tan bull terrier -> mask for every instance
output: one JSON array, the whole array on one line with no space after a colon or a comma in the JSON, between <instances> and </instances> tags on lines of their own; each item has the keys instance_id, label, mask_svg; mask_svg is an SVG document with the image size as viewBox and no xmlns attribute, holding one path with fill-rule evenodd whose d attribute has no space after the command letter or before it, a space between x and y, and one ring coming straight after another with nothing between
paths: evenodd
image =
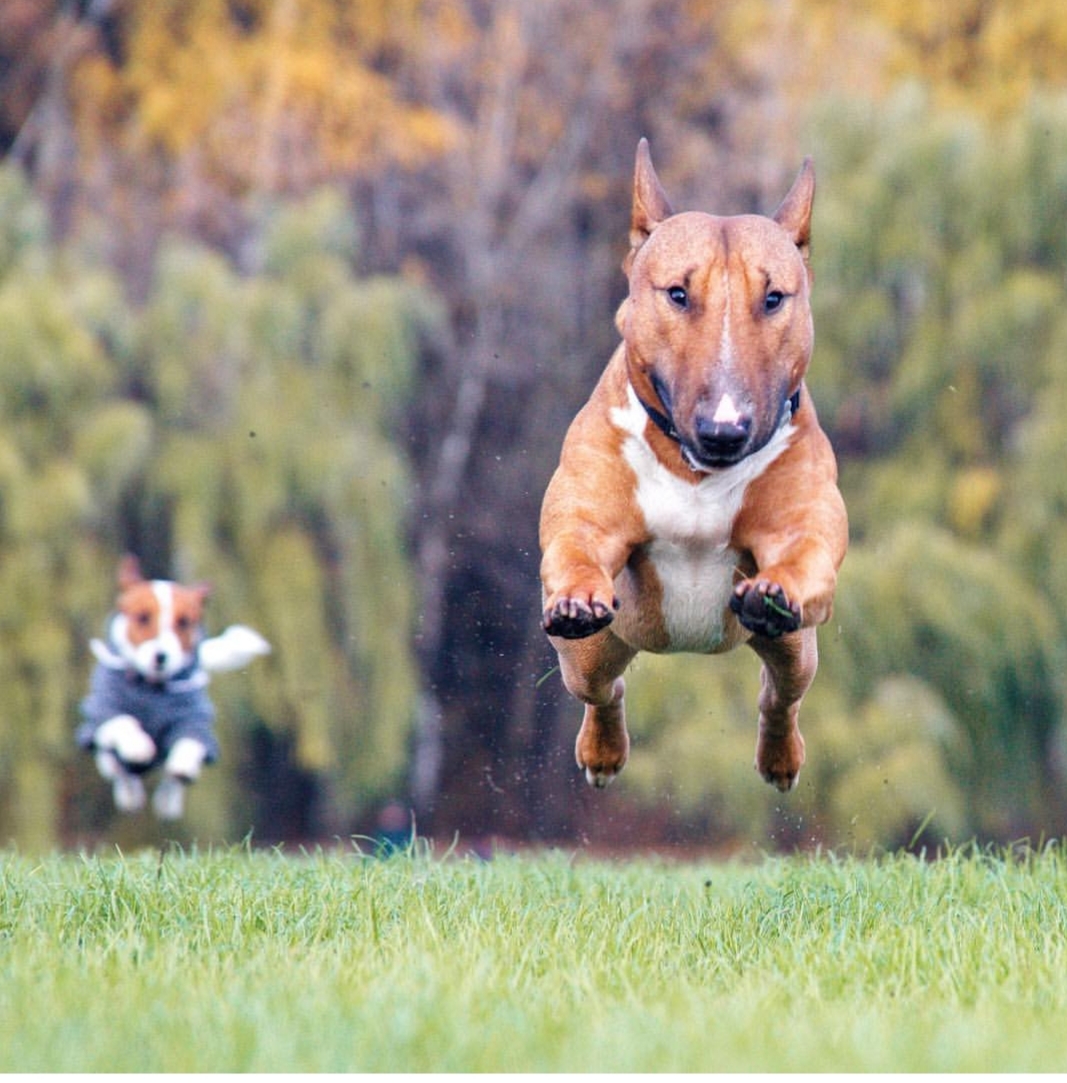
<instances>
[{"instance_id":1,"label":"tan bull terrier","mask_svg":"<svg viewBox=\"0 0 1067 1083\"><path fill-rule=\"evenodd\" d=\"M774 217L672 213L642 138L637 150L629 252L623 264L630 290L615 319L623 340L564 439L560 463L545 493L541 519L543 625L558 653L565 687L586 705L575 754L591 785L604 786L623 768L629 753L622 674L638 651L719 653L748 642L763 661L755 767L782 792L794 787L805 756L797 712L817 667L816 627L831 616L837 572L847 550L848 526L833 453L804 382L812 351L809 245L815 171L808 159Z\"/></svg>"}]
</instances>

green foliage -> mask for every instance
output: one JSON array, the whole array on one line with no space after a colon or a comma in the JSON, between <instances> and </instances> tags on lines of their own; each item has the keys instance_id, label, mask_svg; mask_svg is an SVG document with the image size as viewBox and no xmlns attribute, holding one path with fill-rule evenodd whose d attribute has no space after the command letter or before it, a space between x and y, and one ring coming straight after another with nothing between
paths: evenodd
<instances>
[{"instance_id":1,"label":"green foliage","mask_svg":"<svg viewBox=\"0 0 1067 1083\"><path fill-rule=\"evenodd\" d=\"M208 630L237 621L257 627L275 646L271 657L244 676L221 676L214 687L227 753L217 770L236 791L243 742L256 726L292 742L296 765L317 775L326 794L321 825L340 831L365 805L390 793L400 780L414 710L416 679L410 649L414 605L403 541L409 482L390 428L405 402L419 338L438 316L420 294L396 279L358 279L351 270L356 227L339 195L322 191L301 204L277 208L264 235L262 271L244 276L207 249L174 239L162 248L146 304L134 309L104 272L84 267L75 248L60 252L31 237L9 259L10 273L0 277L0 316L6 327L0 350L0 586L0 620L10 631L0 665L12 695L0 729L0 752L13 798L0 811L1 828L27 846L54 841L59 816L54 765L74 758L71 737L88 670L86 639L97 633L111 603L118 553L138 538L149 573L213 582ZM192 828L214 837L246 833L238 798L206 784L204 805L189 801ZM10 172L0 175L0 196L20 191ZM14 206L12 219L34 217Z\"/></svg>"},{"instance_id":2,"label":"green foliage","mask_svg":"<svg viewBox=\"0 0 1067 1083\"><path fill-rule=\"evenodd\" d=\"M922 682L966 738L969 757L946 756L963 794L964 818L948 817L964 829L1003 837L1025 825L1054 825L1063 812L1055 754L1064 727L1063 578L1056 572L1058 461L1064 438L1061 351L1067 335L1063 303L1063 202L1067 189L1056 150L1067 138L1067 101L1043 98L1003 125L926 112L925 98L912 87L898 95L884 112L844 109L818 126L823 194L816 221L818 346L812 377L823 413L843 457L842 479L854 534L820 676L843 692L849 713L861 718L873 708L876 682L908 673ZM931 779L931 809L961 806Z\"/></svg>"},{"instance_id":3,"label":"green foliage","mask_svg":"<svg viewBox=\"0 0 1067 1083\"><path fill-rule=\"evenodd\" d=\"M1062 1019L1067 1006L1067 865L1058 848L1039 852L945 851L932 863L909 858L788 860L728 864L600 863L562 855L434 861L418 848L382 861L338 851L287 858L276 852L142 852L128 857L0 858L1 1069L15 1071L412 1072L628 1072L866 1071L1053 1071L1067 1055Z\"/></svg>"},{"instance_id":4,"label":"green foliage","mask_svg":"<svg viewBox=\"0 0 1067 1083\"><path fill-rule=\"evenodd\" d=\"M14 267L25 259L31 267L35 257L39 256L49 238L47 215L44 207L32 194L28 181L21 171L14 169L0 170L0 276L7 276Z\"/></svg>"}]
</instances>

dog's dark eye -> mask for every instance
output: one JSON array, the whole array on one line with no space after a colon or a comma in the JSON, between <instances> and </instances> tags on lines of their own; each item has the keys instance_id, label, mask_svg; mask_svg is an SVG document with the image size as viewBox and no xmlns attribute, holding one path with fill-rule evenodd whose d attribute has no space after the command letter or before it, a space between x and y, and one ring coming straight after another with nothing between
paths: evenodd
<instances>
[{"instance_id":1,"label":"dog's dark eye","mask_svg":"<svg viewBox=\"0 0 1067 1083\"><path fill-rule=\"evenodd\" d=\"M765 313L773 313L783 304L785 294L778 290L771 290L765 295L764 306Z\"/></svg>"},{"instance_id":2,"label":"dog's dark eye","mask_svg":"<svg viewBox=\"0 0 1067 1083\"><path fill-rule=\"evenodd\" d=\"M147 611L140 611L135 613L133 619L135 624L140 627L146 627L151 623L152 615Z\"/></svg>"},{"instance_id":3,"label":"dog's dark eye","mask_svg":"<svg viewBox=\"0 0 1067 1083\"><path fill-rule=\"evenodd\" d=\"M666 291L669 298L673 304L679 308L684 309L688 307L688 295L686 289L681 286L672 286Z\"/></svg>"}]
</instances>

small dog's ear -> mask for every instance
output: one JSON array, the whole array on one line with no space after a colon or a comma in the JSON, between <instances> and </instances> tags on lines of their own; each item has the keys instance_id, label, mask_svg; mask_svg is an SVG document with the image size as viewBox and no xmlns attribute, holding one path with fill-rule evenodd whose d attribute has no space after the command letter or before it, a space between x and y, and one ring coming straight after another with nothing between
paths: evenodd
<instances>
[{"instance_id":1,"label":"small dog's ear","mask_svg":"<svg viewBox=\"0 0 1067 1083\"><path fill-rule=\"evenodd\" d=\"M643 245L657 225L673 213L653 166L647 139L642 137L638 144L636 156L630 232L630 242L631 248L623 268L628 270L636 251Z\"/></svg>"},{"instance_id":2,"label":"small dog's ear","mask_svg":"<svg viewBox=\"0 0 1067 1083\"><path fill-rule=\"evenodd\" d=\"M815 173L811 157L806 157L799 173L790 190L773 216L774 220L791 235L806 264L809 262L812 211L815 189Z\"/></svg>"},{"instance_id":3,"label":"small dog's ear","mask_svg":"<svg viewBox=\"0 0 1067 1083\"><path fill-rule=\"evenodd\" d=\"M193 585L191 588L199 597L202 604L212 592L213 588L212 584L205 582L200 582Z\"/></svg>"},{"instance_id":4,"label":"small dog's ear","mask_svg":"<svg viewBox=\"0 0 1067 1083\"><path fill-rule=\"evenodd\" d=\"M143 581L143 577L139 561L135 555L127 553L121 558L118 569L117 580L120 591L125 591L137 583Z\"/></svg>"}]
</instances>

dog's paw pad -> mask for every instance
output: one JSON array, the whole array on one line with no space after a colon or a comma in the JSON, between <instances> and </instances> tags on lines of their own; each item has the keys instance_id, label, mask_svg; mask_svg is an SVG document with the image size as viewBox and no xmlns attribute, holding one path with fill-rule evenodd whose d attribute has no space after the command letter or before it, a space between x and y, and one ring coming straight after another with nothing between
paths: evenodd
<instances>
[{"instance_id":1,"label":"dog's paw pad","mask_svg":"<svg viewBox=\"0 0 1067 1083\"><path fill-rule=\"evenodd\" d=\"M731 597L730 607L744 627L755 634L773 638L795 631L801 626L800 607L791 603L782 588L776 584L764 581L742 585Z\"/></svg>"},{"instance_id":2,"label":"dog's paw pad","mask_svg":"<svg viewBox=\"0 0 1067 1083\"><path fill-rule=\"evenodd\" d=\"M572 598L565 598L546 610L543 619L543 628L548 635L569 639L584 638L594 634L610 624L613 619L617 603L610 607L599 601L588 603Z\"/></svg>"}]
</instances>

